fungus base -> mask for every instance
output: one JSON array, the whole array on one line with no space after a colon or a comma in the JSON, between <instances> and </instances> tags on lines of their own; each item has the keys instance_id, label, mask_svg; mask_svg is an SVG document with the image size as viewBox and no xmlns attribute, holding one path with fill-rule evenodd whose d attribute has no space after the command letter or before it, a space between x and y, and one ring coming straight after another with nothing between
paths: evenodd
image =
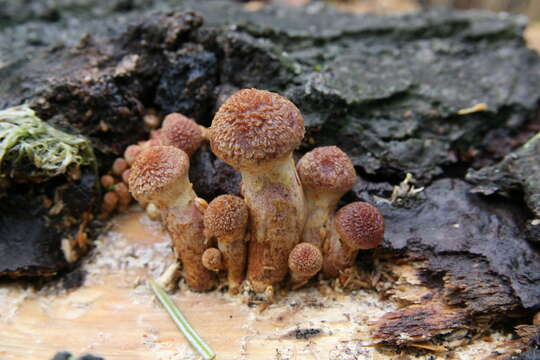
<instances>
[{"instance_id":1,"label":"fungus base","mask_svg":"<svg viewBox=\"0 0 540 360\"><path fill-rule=\"evenodd\" d=\"M157 278L173 260L170 248L170 240L159 224L148 219L141 210L134 209L130 213L117 217L111 230L99 239L94 255L86 259L82 267L87 274L83 287L68 291L63 290L60 283L50 284L39 290L17 283L4 283L0 285L0 303L4 305L0 318L0 356L3 360L26 359L49 359L56 351L67 350L78 355L89 352L102 356L107 360L122 359L198 359L185 340L153 297L145 282L148 277ZM225 293L216 291L206 294L193 293L184 286L172 296L174 300L201 335L215 350L220 360L257 359L395 359L396 353L393 349L368 346L374 342L369 336L368 323L377 319L387 312L397 309L393 303L380 300L376 293L361 291L348 294L338 293L323 285L295 291L281 297L263 312L242 302L242 296L231 297ZM488 337L458 348L450 358L455 359L483 358L503 346L508 337L499 333L492 333ZM447 358L448 354L429 353L419 349L410 352L411 359Z\"/></svg>"}]
</instances>

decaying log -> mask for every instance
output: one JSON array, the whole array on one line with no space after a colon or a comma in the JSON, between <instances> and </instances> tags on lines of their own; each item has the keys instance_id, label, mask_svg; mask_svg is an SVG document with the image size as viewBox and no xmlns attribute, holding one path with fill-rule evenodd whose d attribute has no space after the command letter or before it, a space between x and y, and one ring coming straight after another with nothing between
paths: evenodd
<instances>
[{"instance_id":1,"label":"decaying log","mask_svg":"<svg viewBox=\"0 0 540 360\"><path fill-rule=\"evenodd\" d=\"M392 17L362 17L337 13L324 7L288 9L269 7L259 12L247 12L238 4L213 1L175 1L167 7L176 11L155 14L153 8L135 4L123 16L112 10L104 10L101 19L77 22L59 20L48 23L30 18L13 30L19 19L8 18L0 32L0 108L28 102L43 119L74 128L90 138L104 169L125 147L147 135L141 119L148 107L182 112L207 126L218 103L236 89L246 87L267 88L285 95L298 105L305 116L308 134L302 151L317 145L340 145L352 158L359 173L372 182L362 180L347 200L365 200L376 205L385 216L386 238L380 249L361 255L358 284L371 287L406 307L372 325L382 342L394 344L412 343L387 331L401 329L413 339L426 341L447 331L476 329L481 325L532 312L540 303L540 261L537 249L527 242L538 187L523 187L529 176L514 176L526 194L530 209L518 198L511 200L471 193L472 187L462 180L463 169L472 162L490 165L501 159L488 149L495 138L517 136L534 114L540 95L540 61L537 54L525 47L522 36L525 20L515 16L499 16L484 12L434 12ZM194 168L206 174L210 168L219 180L204 180L222 191L237 190L237 183L229 187L224 184L237 177L234 171L223 177L227 171L212 156L194 155ZM417 193L411 187L392 195L392 189L406 173L412 173L426 189ZM39 246L25 246L17 249L54 267L57 258L40 257ZM10 208L25 209L20 203L28 201L15 190ZM36 227L35 220L27 225L41 231L35 238L50 239L47 226ZM51 239L42 247L58 254L58 243ZM0 264L18 259L7 252L0 252ZM68 9L59 9L59 19L72 17ZM3 217L1 221L16 221L18 226L27 226L17 218ZM0 240L10 248L13 239L3 236ZM510 169L515 166L510 158L502 162ZM196 172L192 178L196 189L200 180ZM185 12L187 6L201 13ZM77 14L93 18L92 12ZM44 34L35 42L35 33ZM529 169L526 161L520 168ZM210 190L208 197L218 195Z\"/></svg>"},{"instance_id":2,"label":"decaying log","mask_svg":"<svg viewBox=\"0 0 540 360\"><path fill-rule=\"evenodd\" d=\"M411 305L397 311L385 314L375 325L372 337L376 340L382 340L386 343L394 345L399 345L412 344L429 340L438 335L445 334L461 329L468 329L467 325L468 319L466 311L462 309L453 309L435 300L419 305Z\"/></svg>"},{"instance_id":3,"label":"decaying log","mask_svg":"<svg viewBox=\"0 0 540 360\"><path fill-rule=\"evenodd\" d=\"M402 304L405 308L383 317L373 325L374 336L385 343L396 344L413 343L419 339L428 340L443 332L448 334L459 329L481 329L493 322L512 316L529 314L540 305L540 258L534 247L527 242L524 230L528 213L504 199L488 198L470 192L471 186L462 181L445 179L435 182L420 193L397 199L392 203L370 195L367 185L358 184L355 192L359 198L377 202L386 220L386 233L382 248L360 259L360 268L369 271L369 259L373 254L372 274L379 279L372 283L380 292ZM362 260L367 261L368 265L362 265ZM379 196L385 194L378 191Z\"/></svg>"}]
</instances>

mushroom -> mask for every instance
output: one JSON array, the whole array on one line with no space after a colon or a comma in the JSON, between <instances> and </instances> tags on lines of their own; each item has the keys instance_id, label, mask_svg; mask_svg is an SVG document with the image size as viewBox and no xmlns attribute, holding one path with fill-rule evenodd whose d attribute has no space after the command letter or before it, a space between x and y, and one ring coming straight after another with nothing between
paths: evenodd
<instances>
[{"instance_id":1,"label":"mushroom","mask_svg":"<svg viewBox=\"0 0 540 360\"><path fill-rule=\"evenodd\" d=\"M114 191L118 196L118 203L120 211L125 211L128 207L131 202L132 199L129 193L129 191L128 187L125 183L121 182L120 182L114 185Z\"/></svg>"},{"instance_id":2,"label":"mushroom","mask_svg":"<svg viewBox=\"0 0 540 360\"><path fill-rule=\"evenodd\" d=\"M130 150L129 156L134 152L133 158L137 159L136 157L143 147L149 147L162 145L165 146L172 146L184 151L190 156L199 148L203 140L203 134L201 128L192 120L179 113L171 113L165 117L161 129L151 131L151 138L142 145L131 145L136 148L127 147L126 152Z\"/></svg>"},{"instance_id":3,"label":"mushroom","mask_svg":"<svg viewBox=\"0 0 540 360\"><path fill-rule=\"evenodd\" d=\"M190 157L199 147L204 139L202 130L197 123L183 115L178 113L171 113L165 117L159 136L162 144L163 145L176 147L186 152Z\"/></svg>"},{"instance_id":4,"label":"mushroom","mask_svg":"<svg viewBox=\"0 0 540 360\"><path fill-rule=\"evenodd\" d=\"M141 152L142 148L141 146L134 144L133 145L129 145L124 152L124 158L128 165L130 166L133 164L137 157L140 152Z\"/></svg>"},{"instance_id":5,"label":"mushroom","mask_svg":"<svg viewBox=\"0 0 540 360\"><path fill-rule=\"evenodd\" d=\"M113 176L109 175L103 175L100 180L101 186L105 188L109 188L115 185L115 180Z\"/></svg>"},{"instance_id":6,"label":"mushroom","mask_svg":"<svg viewBox=\"0 0 540 360\"><path fill-rule=\"evenodd\" d=\"M102 213L100 218L105 219L109 214L115 210L118 204L119 200L118 194L117 194L113 191L107 191L103 197L103 201L101 205L102 209Z\"/></svg>"},{"instance_id":7,"label":"mushroom","mask_svg":"<svg viewBox=\"0 0 540 360\"><path fill-rule=\"evenodd\" d=\"M317 147L304 155L297 164L297 170L303 186L306 200L307 217L302 236L302 241L313 244L321 250L328 231L330 223L338 202L343 195L353 187L356 181L356 173L351 160L342 150L335 146Z\"/></svg>"},{"instance_id":8,"label":"mushroom","mask_svg":"<svg viewBox=\"0 0 540 360\"><path fill-rule=\"evenodd\" d=\"M216 272L224 269L223 261L222 258L222 254L220 250L216 248L209 248L204 251L202 256L202 260L203 266L209 270Z\"/></svg>"},{"instance_id":9,"label":"mushroom","mask_svg":"<svg viewBox=\"0 0 540 360\"><path fill-rule=\"evenodd\" d=\"M218 247L224 259L224 267L228 272L228 280L230 292L236 292L243 280L245 275L246 255L247 244L246 243L246 230L248 222L248 209L243 199L232 195L221 195L212 200L208 206L204 214L204 218L205 234L207 238L215 237L218 241Z\"/></svg>"},{"instance_id":10,"label":"mushroom","mask_svg":"<svg viewBox=\"0 0 540 360\"><path fill-rule=\"evenodd\" d=\"M265 292L268 288L284 279L288 271L288 254L299 241L305 219L304 196L291 153L302 141L304 134L304 122L301 113L293 103L278 94L262 90L252 89L244 89L235 93L225 101L216 114L209 130L209 139L212 151L219 158L241 172L243 194L250 213L250 228L251 234L248 259L248 278L253 289L259 293Z\"/></svg>"},{"instance_id":11,"label":"mushroom","mask_svg":"<svg viewBox=\"0 0 540 360\"><path fill-rule=\"evenodd\" d=\"M119 176L128 168L128 164L125 159L121 158L117 158L113 163L112 167L112 171L115 175Z\"/></svg>"},{"instance_id":12,"label":"mushroom","mask_svg":"<svg viewBox=\"0 0 540 360\"><path fill-rule=\"evenodd\" d=\"M323 266L323 272L325 276L332 278L337 277L341 271L354 265L357 254L359 250L374 248L384 239L384 218L377 208L365 202L354 202L343 207L337 212L334 218L334 226L323 250L324 257Z\"/></svg>"},{"instance_id":13,"label":"mushroom","mask_svg":"<svg viewBox=\"0 0 540 360\"><path fill-rule=\"evenodd\" d=\"M291 281L293 289L299 288L307 283L311 277L315 276L321 269L323 264L323 257L320 249L316 246L310 243L303 242L296 245L289 255L288 263L291 273Z\"/></svg>"},{"instance_id":14,"label":"mushroom","mask_svg":"<svg viewBox=\"0 0 540 360\"><path fill-rule=\"evenodd\" d=\"M169 146L157 146L146 148L140 152L130 171L129 186L134 198L140 201L154 204L162 213L162 218L173 241L173 248L182 261L184 277L191 288L197 291L207 291L213 288L216 283L216 275L203 266L201 257L207 247L203 231L203 215L196 205L197 197L188 178L189 159L185 151Z\"/></svg>"}]
</instances>

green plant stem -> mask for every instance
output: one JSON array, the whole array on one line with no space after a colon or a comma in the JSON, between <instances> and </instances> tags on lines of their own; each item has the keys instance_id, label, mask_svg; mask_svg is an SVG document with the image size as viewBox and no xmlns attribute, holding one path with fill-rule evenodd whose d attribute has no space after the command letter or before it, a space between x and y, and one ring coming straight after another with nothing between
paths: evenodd
<instances>
[{"instance_id":1,"label":"green plant stem","mask_svg":"<svg viewBox=\"0 0 540 360\"><path fill-rule=\"evenodd\" d=\"M216 355L214 351L209 347L188 322L187 320L162 287L153 280L151 278L148 282L151 288L158 299L179 329L190 343L205 360L210 360L214 359Z\"/></svg>"}]
</instances>

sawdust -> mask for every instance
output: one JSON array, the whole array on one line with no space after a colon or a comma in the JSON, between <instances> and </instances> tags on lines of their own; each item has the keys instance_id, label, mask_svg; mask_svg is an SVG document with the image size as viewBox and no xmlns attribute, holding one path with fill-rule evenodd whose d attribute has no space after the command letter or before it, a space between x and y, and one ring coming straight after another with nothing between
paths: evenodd
<instances>
[{"instance_id":1,"label":"sawdust","mask_svg":"<svg viewBox=\"0 0 540 360\"><path fill-rule=\"evenodd\" d=\"M155 355L154 359L159 360L199 360L202 358L194 352L191 347L185 344L179 345L171 343L165 342L161 342L159 335L153 334L144 334L142 343Z\"/></svg>"},{"instance_id":2,"label":"sawdust","mask_svg":"<svg viewBox=\"0 0 540 360\"><path fill-rule=\"evenodd\" d=\"M171 240L167 233L163 231L163 227L159 222L151 220L146 216L141 216L140 221L146 231L153 236L160 240L146 244L134 243L123 234L112 230L99 237L95 244L95 248L92 254L84 262L82 266L87 273L86 283L90 285L100 282L103 274L108 273L121 273L129 275L136 273L140 273L144 270L150 277L157 278L164 273L167 268L175 262L171 249ZM135 278L135 280L130 276L122 276L127 280L126 286L132 286L135 288L140 284L141 278Z\"/></svg>"},{"instance_id":3,"label":"sawdust","mask_svg":"<svg viewBox=\"0 0 540 360\"><path fill-rule=\"evenodd\" d=\"M277 360L314 359L334 360L363 359L381 360L396 358L396 348L379 348L371 338L369 324L387 313L398 309L398 304L388 300L381 300L377 292L362 290L339 292L324 283L287 293L277 292L275 301L261 313L257 306L249 306L241 296L233 296L224 291L217 291L207 294L192 293L182 280L172 298L194 323L208 342L214 343L220 359L252 359L261 358ZM20 307L33 302L48 319L61 319L83 325L102 312L133 323L134 338L138 340L136 346L132 341L127 348L147 359L193 360L200 359L167 320L146 284L147 277L157 278L164 273L175 260L170 247L170 240L159 222L150 220L139 208L129 214L118 217L111 229L97 240L95 249L82 263L82 268L87 274L84 286L78 289L67 291L62 288L59 280L37 290L30 286L14 283L0 287L0 303L7 305L0 314L0 322L14 324L24 313ZM503 346L510 336L500 333L491 333L489 339L475 339L471 344L458 347L447 353L433 353L420 349L407 352L408 359L422 360L435 359L450 359L461 360L485 357ZM81 350L101 354L107 359L107 345L119 352L117 338L122 336L111 322L111 327L89 333ZM201 314L205 321L197 320L197 315L210 303L213 307L208 315ZM36 344L47 345L46 334L36 333ZM235 322L238 327L230 333L220 330L230 322ZM8 359L26 358L16 354ZM36 313L32 312L30 318L32 322ZM224 336L227 340L219 345Z\"/></svg>"},{"instance_id":4,"label":"sawdust","mask_svg":"<svg viewBox=\"0 0 540 360\"><path fill-rule=\"evenodd\" d=\"M20 286L11 284L13 285L7 285L0 289L0 304L2 304L2 311L0 311L0 323L10 323L17 313L21 305L27 298L31 293Z\"/></svg>"}]
</instances>

